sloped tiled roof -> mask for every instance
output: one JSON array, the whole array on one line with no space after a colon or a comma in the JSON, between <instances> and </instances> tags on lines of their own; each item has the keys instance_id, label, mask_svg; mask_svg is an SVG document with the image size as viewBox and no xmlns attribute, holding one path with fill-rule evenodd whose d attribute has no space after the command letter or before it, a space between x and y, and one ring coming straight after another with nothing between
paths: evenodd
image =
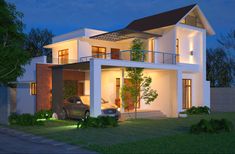
<instances>
[{"instance_id":1,"label":"sloped tiled roof","mask_svg":"<svg viewBox=\"0 0 235 154\"><path fill-rule=\"evenodd\" d=\"M174 25L180 21L190 10L196 6L196 4L195 4L176 9L158 14L150 16L149 16L135 20L129 24L126 28L141 31L150 30L152 29L159 28L167 26Z\"/></svg>"}]
</instances>

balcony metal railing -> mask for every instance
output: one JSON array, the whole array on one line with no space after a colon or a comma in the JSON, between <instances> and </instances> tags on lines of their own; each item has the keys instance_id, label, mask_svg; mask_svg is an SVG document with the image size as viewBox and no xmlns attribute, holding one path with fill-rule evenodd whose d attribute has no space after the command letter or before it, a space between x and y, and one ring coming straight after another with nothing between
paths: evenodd
<instances>
[{"instance_id":1,"label":"balcony metal railing","mask_svg":"<svg viewBox=\"0 0 235 154\"><path fill-rule=\"evenodd\" d=\"M90 59L95 58L120 60L135 61L146 62L153 63L170 64L176 64L177 60L177 56L179 56L178 54L166 52L148 51L142 51L141 57L137 60L134 60L133 55L131 50L126 50L124 51L114 52L112 53L98 54L90 56L81 57L80 60L80 62L90 61Z\"/></svg>"},{"instance_id":2,"label":"balcony metal railing","mask_svg":"<svg viewBox=\"0 0 235 154\"><path fill-rule=\"evenodd\" d=\"M57 58L53 58L49 60L48 59L47 63L56 64L62 65L65 64L69 64L76 63L79 61L76 59L65 59Z\"/></svg>"}]
</instances>

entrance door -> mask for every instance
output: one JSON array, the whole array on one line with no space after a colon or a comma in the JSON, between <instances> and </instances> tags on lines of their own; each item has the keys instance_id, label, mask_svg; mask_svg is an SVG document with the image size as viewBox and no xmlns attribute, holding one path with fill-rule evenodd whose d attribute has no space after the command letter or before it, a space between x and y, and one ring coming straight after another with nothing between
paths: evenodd
<instances>
[{"instance_id":1,"label":"entrance door","mask_svg":"<svg viewBox=\"0 0 235 154\"><path fill-rule=\"evenodd\" d=\"M192 80L190 79L183 79L183 87L182 85L183 89L183 103L182 105L183 109L187 109L192 107Z\"/></svg>"},{"instance_id":2,"label":"entrance door","mask_svg":"<svg viewBox=\"0 0 235 154\"><path fill-rule=\"evenodd\" d=\"M127 92L123 95L125 95L124 98L124 104L125 102L124 107L125 111L133 111L134 109L134 104L132 100L131 95L129 92ZM131 84L130 79L124 79L124 84L130 86ZM137 104L137 108L140 108L140 102Z\"/></svg>"},{"instance_id":3,"label":"entrance door","mask_svg":"<svg viewBox=\"0 0 235 154\"><path fill-rule=\"evenodd\" d=\"M119 55L120 49L112 48L111 49L111 59L120 59L120 55L119 57L120 53Z\"/></svg>"}]
</instances>

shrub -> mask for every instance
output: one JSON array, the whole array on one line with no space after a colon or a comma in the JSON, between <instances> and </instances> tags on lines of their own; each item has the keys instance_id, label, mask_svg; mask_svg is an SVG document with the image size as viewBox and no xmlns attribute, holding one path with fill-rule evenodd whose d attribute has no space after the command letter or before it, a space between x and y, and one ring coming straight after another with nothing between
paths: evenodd
<instances>
[{"instance_id":1,"label":"shrub","mask_svg":"<svg viewBox=\"0 0 235 154\"><path fill-rule=\"evenodd\" d=\"M53 111L51 110L41 110L35 113L35 117L38 119L48 119L52 117Z\"/></svg>"},{"instance_id":2,"label":"shrub","mask_svg":"<svg viewBox=\"0 0 235 154\"><path fill-rule=\"evenodd\" d=\"M111 127L115 127L118 126L118 122L115 118L111 117L107 117L102 116L95 118L91 117L87 117L89 118L79 120L78 125L77 123L77 128L86 128L90 127L99 128Z\"/></svg>"},{"instance_id":3,"label":"shrub","mask_svg":"<svg viewBox=\"0 0 235 154\"><path fill-rule=\"evenodd\" d=\"M17 124L17 118L20 116L15 113L12 113L8 118L8 120L11 125L16 124Z\"/></svg>"},{"instance_id":4,"label":"shrub","mask_svg":"<svg viewBox=\"0 0 235 154\"><path fill-rule=\"evenodd\" d=\"M19 115L15 114L11 114L9 117L9 122L11 125L15 125L28 126L38 125L42 125L44 123L41 121L37 121L37 120L36 116L29 114L23 114Z\"/></svg>"},{"instance_id":5,"label":"shrub","mask_svg":"<svg viewBox=\"0 0 235 154\"><path fill-rule=\"evenodd\" d=\"M192 106L194 107L190 107L192 108L186 110L186 113L190 115L199 114L209 114L210 112L210 110L207 106L201 107L202 106L198 107Z\"/></svg>"},{"instance_id":6,"label":"shrub","mask_svg":"<svg viewBox=\"0 0 235 154\"><path fill-rule=\"evenodd\" d=\"M214 133L225 132L229 132L233 130L233 126L232 122L229 121L225 119L218 120L216 119L207 120L203 119L199 121L200 122L196 124L191 126L190 131L191 133L198 134L205 132L206 133Z\"/></svg>"}]
</instances>

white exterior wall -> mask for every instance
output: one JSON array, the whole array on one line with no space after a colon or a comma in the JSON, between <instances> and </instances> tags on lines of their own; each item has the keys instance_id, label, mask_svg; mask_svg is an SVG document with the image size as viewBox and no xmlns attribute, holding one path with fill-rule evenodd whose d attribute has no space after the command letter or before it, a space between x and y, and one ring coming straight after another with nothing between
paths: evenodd
<instances>
[{"instance_id":1,"label":"white exterior wall","mask_svg":"<svg viewBox=\"0 0 235 154\"><path fill-rule=\"evenodd\" d=\"M61 43L60 43L52 48L52 59L53 57L52 61L53 63L58 64L58 51L61 50L68 49L69 55L69 61L70 63L74 62L78 62L78 41L76 40L70 40L72 41L68 41Z\"/></svg>"},{"instance_id":2,"label":"white exterior wall","mask_svg":"<svg viewBox=\"0 0 235 154\"><path fill-rule=\"evenodd\" d=\"M37 57L32 59L31 63L24 66L25 72L23 76L18 78L17 80L16 97L16 112L21 114L23 113L27 113L34 114L34 113L36 110L36 96L30 94L30 82L36 82L36 64L39 63L46 63L46 56L40 56L42 57Z\"/></svg>"},{"instance_id":3,"label":"white exterior wall","mask_svg":"<svg viewBox=\"0 0 235 154\"><path fill-rule=\"evenodd\" d=\"M209 81L206 81L206 30L186 25L178 24L176 27L176 36L179 40L180 64L181 63L194 64L199 66L199 70L195 72L192 74L188 74L187 71L183 71L183 78L188 79L192 79L192 105L195 106L206 106L210 107L210 95L209 88L210 90L210 85ZM193 51L193 55L190 55L190 51Z\"/></svg>"},{"instance_id":4,"label":"white exterior wall","mask_svg":"<svg viewBox=\"0 0 235 154\"><path fill-rule=\"evenodd\" d=\"M36 57L32 59L30 63L25 65L24 67L25 71L23 75L24 76L21 76L17 78L17 82L28 82L35 81L36 79L36 64L39 63L46 63L46 56L42 56L40 57Z\"/></svg>"},{"instance_id":5,"label":"white exterior wall","mask_svg":"<svg viewBox=\"0 0 235 154\"><path fill-rule=\"evenodd\" d=\"M178 100L177 81L178 79L176 71L169 71L151 70L144 70L144 75L146 76L150 76L152 79L151 89L157 90L158 96L156 100L150 104L145 104L145 102L141 101L141 109L146 110L159 110L163 112L166 116L171 117L177 117L178 111L177 98Z\"/></svg>"},{"instance_id":6,"label":"white exterior wall","mask_svg":"<svg viewBox=\"0 0 235 154\"><path fill-rule=\"evenodd\" d=\"M168 30L169 31L165 31L162 35L162 37L160 37L156 38L156 51L161 52L175 53L176 46L175 42L176 44L176 30L174 26L173 28Z\"/></svg>"},{"instance_id":7,"label":"white exterior wall","mask_svg":"<svg viewBox=\"0 0 235 154\"><path fill-rule=\"evenodd\" d=\"M180 39L179 40L179 45L180 63L182 63L199 64L202 51L201 52L203 44L202 41L203 30L201 29L196 28L182 25L180 25L176 27L176 38ZM193 55L191 55L191 51L193 51Z\"/></svg>"},{"instance_id":8,"label":"white exterior wall","mask_svg":"<svg viewBox=\"0 0 235 154\"><path fill-rule=\"evenodd\" d=\"M26 113L33 114L36 112L36 96L34 95L30 95L30 83L20 83L17 85L16 94L16 112L20 114Z\"/></svg>"}]
</instances>

